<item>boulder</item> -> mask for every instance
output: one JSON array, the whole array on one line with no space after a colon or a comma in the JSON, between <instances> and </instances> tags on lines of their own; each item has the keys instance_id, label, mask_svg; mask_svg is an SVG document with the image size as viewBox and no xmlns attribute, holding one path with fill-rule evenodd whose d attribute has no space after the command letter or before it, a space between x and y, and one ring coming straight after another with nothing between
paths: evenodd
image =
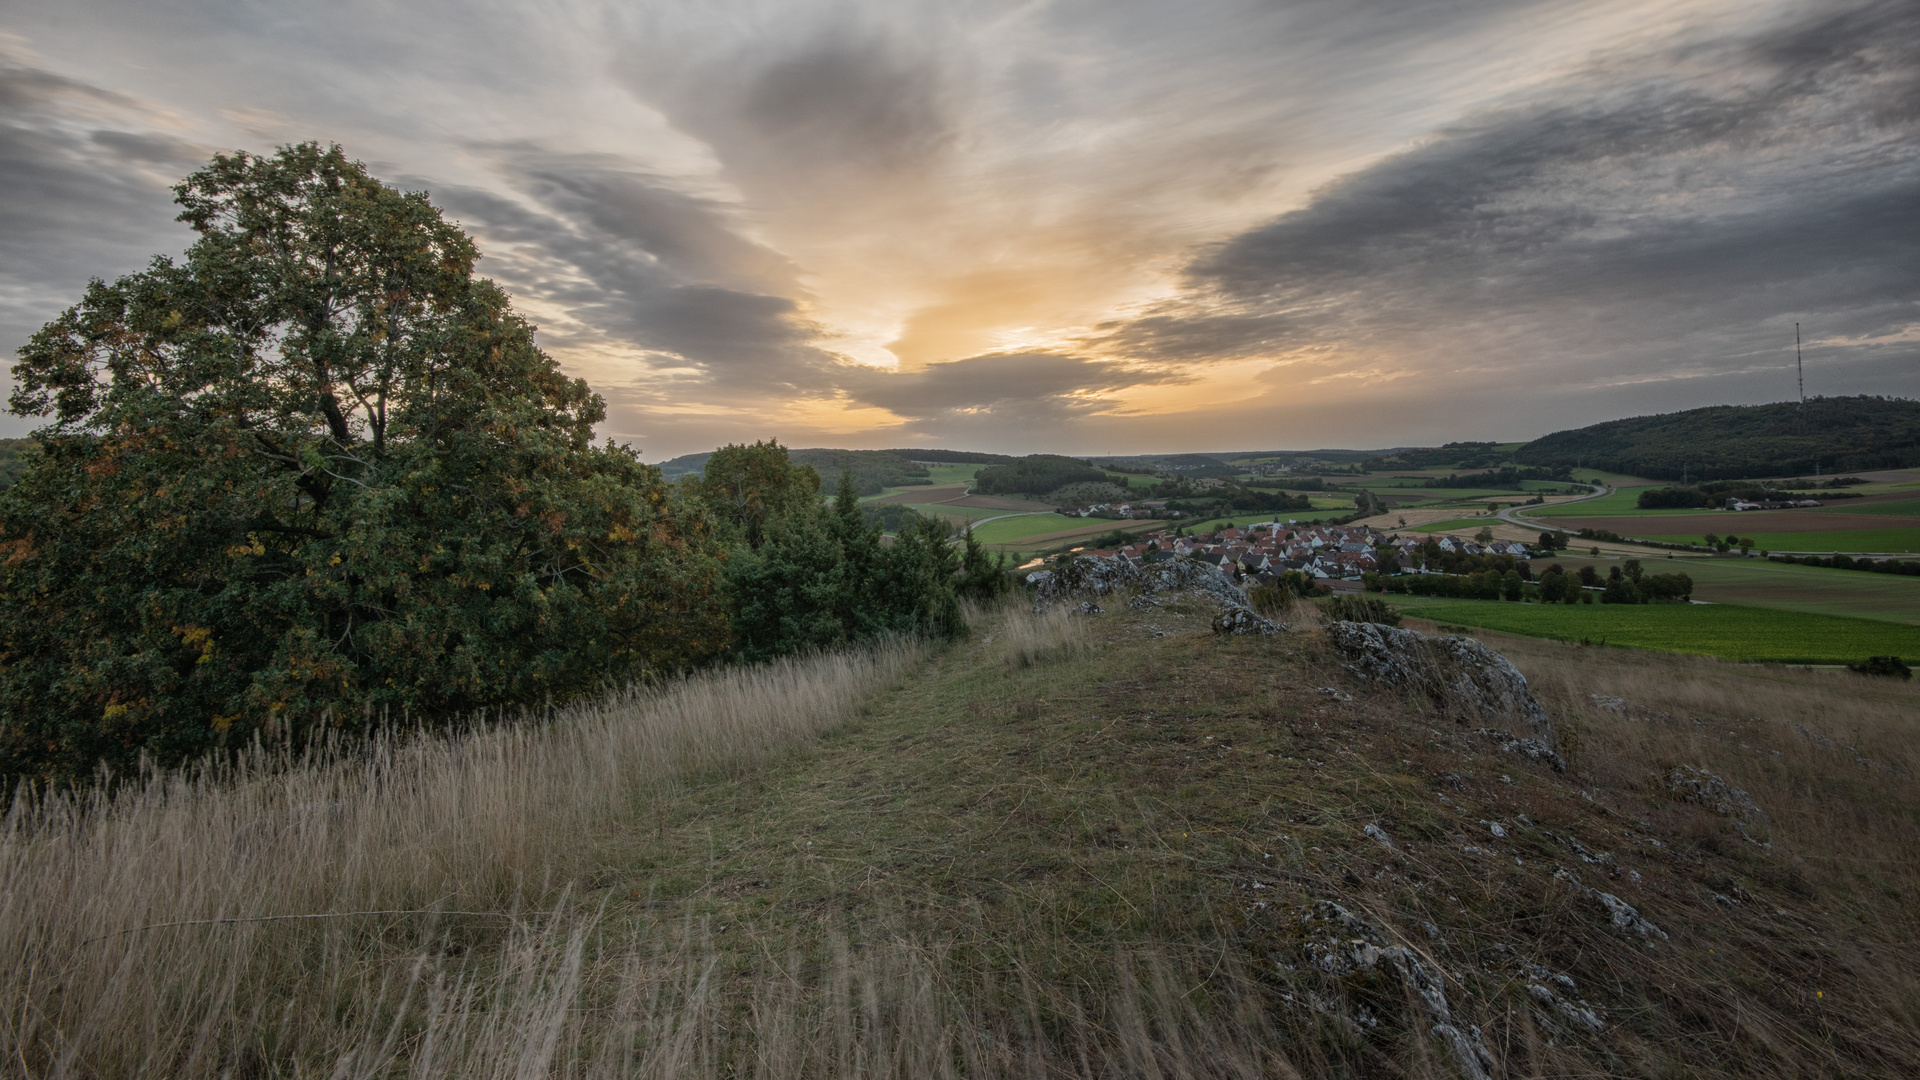
<instances>
[{"instance_id":1,"label":"boulder","mask_svg":"<svg viewBox=\"0 0 1920 1080\"><path fill-rule=\"evenodd\" d=\"M1472 638L1454 636L1428 637L1415 631L1369 623L1335 622L1326 627L1327 638L1352 674L1381 686L1415 692L1457 719L1479 722L1520 721L1527 729L1526 736L1514 738L1544 755L1557 752L1557 742L1550 718L1531 693L1525 678L1507 659Z\"/></svg>"}]
</instances>

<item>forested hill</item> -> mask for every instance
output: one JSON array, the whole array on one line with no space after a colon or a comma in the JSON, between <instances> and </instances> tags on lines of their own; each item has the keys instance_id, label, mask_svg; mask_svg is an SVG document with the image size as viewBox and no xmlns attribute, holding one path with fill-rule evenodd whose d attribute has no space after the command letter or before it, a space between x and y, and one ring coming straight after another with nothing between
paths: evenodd
<instances>
[{"instance_id":1,"label":"forested hill","mask_svg":"<svg viewBox=\"0 0 1920 1080\"><path fill-rule=\"evenodd\" d=\"M922 485L932 483L923 463L1000 464L1017 460L1007 455L934 449L852 450L830 448L792 449L788 454L792 463L813 466L831 491L842 471L851 473L856 491L863 496L875 494L887 487ZM713 453L705 452L677 457L661 464L660 468L667 479L675 479L685 474L702 472Z\"/></svg>"},{"instance_id":2,"label":"forested hill","mask_svg":"<svg viewBox=\"0 0 1920 1080\"><path fill-rule=\"evenodd\" d=\"M1920 465L1920 400L1858 396L1808 399L1804 407L1792 401L1753 406L1718 406L1667 414L1629 418L1551 434L1520 447L1513 456L1521 464L1545 466L1581 466L1664 480L1688 478L1708 480L1844 472Z\"/></svg>"}]
</instances>

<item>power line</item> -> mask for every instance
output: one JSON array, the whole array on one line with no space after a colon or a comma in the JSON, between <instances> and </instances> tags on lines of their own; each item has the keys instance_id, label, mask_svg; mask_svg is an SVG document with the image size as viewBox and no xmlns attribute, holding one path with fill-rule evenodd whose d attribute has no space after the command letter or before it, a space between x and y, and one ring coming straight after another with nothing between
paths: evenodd
<instances>
[{"instance_id":1,"label":"power line","mask_svg":"<svg viewBox=\"0 0 1920 1080\"><path fill-rule=\"evenodd\" d=\"M1796 365L1798 377L1799 400L1802 410L1805 403L1804 380L1804 371L1801 344L1800 324L1796 321Z\"/></svg>"}]
</instances>

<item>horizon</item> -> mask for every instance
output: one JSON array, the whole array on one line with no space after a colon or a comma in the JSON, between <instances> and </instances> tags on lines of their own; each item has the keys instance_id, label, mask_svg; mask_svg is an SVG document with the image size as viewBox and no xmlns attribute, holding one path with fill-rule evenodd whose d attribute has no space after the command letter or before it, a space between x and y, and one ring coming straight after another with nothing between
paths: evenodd
<instances>
[{"instance_id":1,"label":"horizon","mask_svg":"<svg viewBox=\"0 0 1920 1080\"><path fill-rule=\"evenodd\" d=\"M389 185L423 191L470 235L551 356L607 399L601 433L661 460L755 439L843 449L990 446L1000 453L1167 454L1223 442L1309 447L1441 445L1498 426L1510 442L1630 416L1795 398L1795 324L1801 324L1809 395L1912 394L1920 349L1920 84L1920 10L1898 0L1634 3L1578 10L1540 0L1483 0L1410 13L1393 4L1241 3L1174 13L1152 5L899 6L856 0L751 3L363 4L353 19L180 0L163 10L125 0L24 4L0 34L0 165L11 180L0 218L0 346L8 357L97 277L112 279L187 246L168 188L217 152L336 142ZM38 426L7 416L0 436Z\"/></svg>"}]
</instances>

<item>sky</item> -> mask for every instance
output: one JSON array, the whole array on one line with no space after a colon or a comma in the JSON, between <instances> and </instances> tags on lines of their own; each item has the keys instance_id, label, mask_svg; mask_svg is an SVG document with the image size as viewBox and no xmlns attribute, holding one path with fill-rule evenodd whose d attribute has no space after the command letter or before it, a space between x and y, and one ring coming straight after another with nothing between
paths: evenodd
<instances>
[{"instance_id":1,"label":"sky","mask_svg":"<svg viewBox=\"0 0 1920 1080\"><path fill-rule=\"evenodd\" d=\"M1458 439L1516 440L1624 416L1794 397L1794 323L1802 324L1809 395L1920 393L1920 3L1886 2L1459 0L776 0L343 0L325 5L229 0L7 0L0 8L0 356L8 357L97 277L113 279L190 243L168 187L217 152L335 141L391 185L425 191L481 245L481 267L538 326L541 346L608 401L603 432L655 460L769 436L792 446L921 447L1085 454L1423 445ZM40 421L7 417L0 435L23 435Z\"/></svg>"}]
</instances>

